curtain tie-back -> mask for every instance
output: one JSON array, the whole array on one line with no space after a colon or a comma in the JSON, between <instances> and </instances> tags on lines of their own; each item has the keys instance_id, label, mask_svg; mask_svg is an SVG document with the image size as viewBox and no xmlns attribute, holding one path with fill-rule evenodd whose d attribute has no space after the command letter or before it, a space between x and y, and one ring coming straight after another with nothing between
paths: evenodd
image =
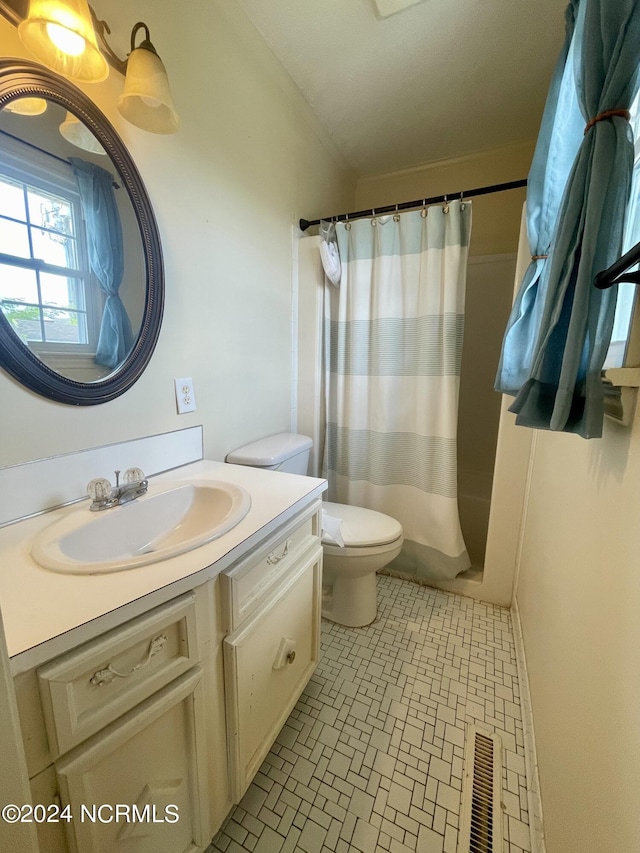
<instances>
[{"instance_id":1,"label":"curtain tie-back","mask_svg":"<svg viewBox=\"0 0 640 853\"><path fill-rule=\"evenodd\" d=\"M548 254L537 254L539 255L535 255L531 256L531 262L536 261L540 259L546 259L549 257Z\"/></svg>"},{"instance_id":2,"label":"curtain tie-back","mask_svg":"<svg viewBox=\"0 0 640 853\"><path fill-rule=\"evenodd\" d=\"M630 112L626 109L612 109L603 112L596 116L587 123L584 130L585 135L594 125L600 121L617 116L624 117L628 122L630 119Z\"/></svg>"}]
</instances>

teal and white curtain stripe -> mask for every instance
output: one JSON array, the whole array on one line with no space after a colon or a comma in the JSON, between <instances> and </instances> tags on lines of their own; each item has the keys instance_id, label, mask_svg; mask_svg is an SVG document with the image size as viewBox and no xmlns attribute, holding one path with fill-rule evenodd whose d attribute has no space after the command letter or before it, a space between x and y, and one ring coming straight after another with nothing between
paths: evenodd
<instances>
[{"instance_id":1,"label":"teal and white curtain stripe","mask_svg":"<svg viewBox=\"0 0 640 853\"><path fill-rule=\"evenodd\" d=\"M329 480L329 500L372 508L397 518L403 526L406 546L391 568L422 578L451 578L470 566L458 518L456 446L458 395L463 333L466 267L471 226L471 204L457 201L446 206L336 225L342 268L340 290L327 286L325 293L325 348L326 430L323 471Z\"/></svg>"}]
</instances>

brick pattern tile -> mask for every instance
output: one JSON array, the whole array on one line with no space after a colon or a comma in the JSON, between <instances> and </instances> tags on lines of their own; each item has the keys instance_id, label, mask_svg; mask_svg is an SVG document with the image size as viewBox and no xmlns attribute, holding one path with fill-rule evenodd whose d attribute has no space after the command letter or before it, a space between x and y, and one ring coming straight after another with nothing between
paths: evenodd
<instances>
[{"instance_id":1,"label":"brick pattern tile","mask_svg":"<svg viewBox=\"0 0 640 853\"><path fill-rule=\"evenodd\" d=\"M315 673L243 799L228 818L206 853L456 853L462 784L465 734L469 723L500 734L504 745L503 786L505 853L530 853L523 733L510 611L390 577L378 576L378 621L364 629L349 629L323 621L322 658Z\"/></svg>"}]
</instances>

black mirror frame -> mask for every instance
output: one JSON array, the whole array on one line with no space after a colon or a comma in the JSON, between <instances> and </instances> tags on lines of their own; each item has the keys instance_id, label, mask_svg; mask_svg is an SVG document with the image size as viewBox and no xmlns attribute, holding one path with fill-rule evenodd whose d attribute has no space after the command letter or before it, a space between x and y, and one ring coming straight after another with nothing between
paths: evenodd
<instances>
[{"instance_id":1,"label":"black mirror frame","mask_svg":"<svg viewBox=\"0 0 640 853\"><path fill-rule=\"evenodd\" d=\"M130 198L139 226L146 267L146 299L141 328L134 346L122 364L111 375L92 383L78 382L55 372L41 361L22 343L0 310L0 366L20 383L45 398L69 405L86 406L108 402L127 391L139 378L149 362L158 339L164 307L164 270L160 238L153 210L141 177L126 147L113 127L95 104L80 90L68 81L36 63L19 59L0 59L0 109L13 100L23 97L41 97L56 103L75 114L92 132L109 155Z\"/></svg>"}]
</instances>

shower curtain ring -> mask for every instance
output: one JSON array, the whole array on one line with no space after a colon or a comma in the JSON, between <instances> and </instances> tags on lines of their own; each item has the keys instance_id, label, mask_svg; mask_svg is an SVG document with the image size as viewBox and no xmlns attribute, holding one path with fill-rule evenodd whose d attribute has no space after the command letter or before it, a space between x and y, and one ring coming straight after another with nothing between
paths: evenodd
<instances>
[{"instance_id":1,"label":"shower curtain ring","mask_svg":"<svg viewBox=\"0 0 640 853\"><path fill-rule=\"evenodd\" d=\"M350 229L351 231L351 224L349 221L349 214L346 214L345 217L345 230L349 231Z\"/></svg>"},{"instance_id":2,"label":"shower curtain ring","mask_svg":"<svg viewBox=\"0 0 640 853\"><path fill-rule=\"evenodd\" d=\"M446 193L444 196L444 202L443 213L446 214L449 212L448 198Z\"/></svg>"},{"instance_id":3,"label":"shower curtain ring","mask_svg":"<svg viewBox=\"0 0 640 853\"><path fill-rule=\"evenodd\" d=\"M465 210L466 206L464 202L464 191L460 191L460 210L463 211Z\"/></svg>"},{"instance_id":4,"label":"shower curtain ring","mask_svg":"<svg viewBox=\"0 0 640 853\"><path fill-rule=\"evenodd\" d=\"M395 222L399 222L400 220L400 216L398 212L398 204L396 204L395 207L395 213L393 217L393 218Z\"/></svg>"},{"instance_id":5,"label":"shower curtain ring","mask_svg":"<svg viewBox=\"0 0 640 853\"><path fill-rule=\"evenodd\" d=\"M372 227L376 227L378 223L377 222L375 209L373 207L372 209L372 213L373 217L371 221L371 223Z\"/></svg>"},{"instance_id":6,"label":"shower curtain ring","mask_svg":"<svg viewBox=\"0 0 640 853\"><path fill-rule=\"evenodd\" d=\"M421 215L422 219L427 217L426 200L427 199L423 199L423 206L421 211Z\"/></svg>"}]
</instances>

